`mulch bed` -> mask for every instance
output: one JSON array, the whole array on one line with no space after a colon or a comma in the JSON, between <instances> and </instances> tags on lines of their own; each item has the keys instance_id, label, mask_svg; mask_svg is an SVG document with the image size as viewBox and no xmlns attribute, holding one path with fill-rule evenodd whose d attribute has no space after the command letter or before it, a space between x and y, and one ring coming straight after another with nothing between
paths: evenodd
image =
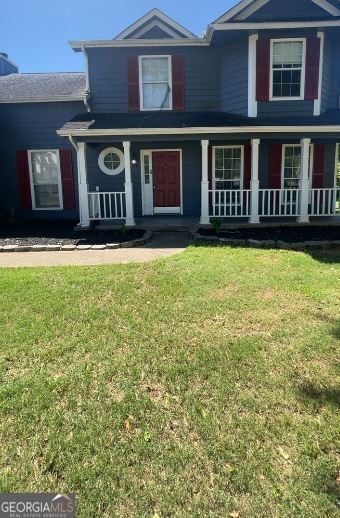
<instances>
[{"instance_id":1,"label":"mulch bed","mask_svg":"<svg viewBox=\"0 0 340 518\"><path fill-rule=\"evenodd\" d=\"M203 236L215 236L232 239L242 239L267 240L282 241L290 243L308 241L317 241L340 240L340 226L283 226L281 227L267 227L245 228L222 230L217 235L214 229L199 229L199 233Z\"/></svg>"},{"instance_id":2,"label":"mulch bed","mask_svg":"<svg viewBox=\"0 0 340 518\"><path fill-rule=\"evenodd\" d=\"M73 231L77 222L27 222L29 223L11 224L0 224L0 246L9 245L29 246L38 245L89 245L125 242L140 238L144 235L145 231L142 229L128 229L124 234L120 229L100 231L93 229L89 231Z\"/></svg>"}]
</instances>

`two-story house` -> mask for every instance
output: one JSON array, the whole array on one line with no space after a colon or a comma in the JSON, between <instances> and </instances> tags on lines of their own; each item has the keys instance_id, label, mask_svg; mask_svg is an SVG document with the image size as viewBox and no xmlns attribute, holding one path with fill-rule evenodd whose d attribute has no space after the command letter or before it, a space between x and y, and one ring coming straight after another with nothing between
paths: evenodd
<instances>
[{"instance_id":1,"label":"two-story house","mask_svg":"<svg viewBox=\"0 0 340 518\"><path fill-rule=\"evenodd\" d=\"M303 223L315 217L340 215L340 186L336 184L337 165L340 161L340 2L336 0L243 0L208 26L204 37L198 37L155 8L111 40L70 41L73 51L84 53L86 74L60 74L60 82L43 75L35 80L46 93L34 101L35 89L27 103L22 92L15 102L9 99L23 81L35 81L29 75L11 74L0 78L0 129L10 143L0 163L5 182L4 195L7 205L21 206L21 214L26 217L69 217L79 213L80 226L86 227L94 220L124 221L130 226L143 216L184 215L206 224L214 217L259 223L274 218L281 222L293 217ZM17 156L17 175L15 169L15 152Z\"/></svg>"}]
</instances>

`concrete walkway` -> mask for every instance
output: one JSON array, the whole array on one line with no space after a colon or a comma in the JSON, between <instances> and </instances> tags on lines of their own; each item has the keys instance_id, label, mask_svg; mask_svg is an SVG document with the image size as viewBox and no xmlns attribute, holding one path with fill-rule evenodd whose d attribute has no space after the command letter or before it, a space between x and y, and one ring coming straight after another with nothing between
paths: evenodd
<instances>
[{"instance_id":1,"label":"concrete walkway","mask_svg":"<svg viewBox=\"0 0 340 518\"><path fill-rule=\"evenodd\" d=\"M149 262L160 258L167 257L180 253L192 242L191 236L186 232L155 232L151 241L142 247L118 249L114 250L65 251L49 252L20 252L0 253L0 267L16 267L49 266L86 265L115 264L119 263L123 264L133 262L137 263L142 262Z\"/></svg>"}]
</instances>

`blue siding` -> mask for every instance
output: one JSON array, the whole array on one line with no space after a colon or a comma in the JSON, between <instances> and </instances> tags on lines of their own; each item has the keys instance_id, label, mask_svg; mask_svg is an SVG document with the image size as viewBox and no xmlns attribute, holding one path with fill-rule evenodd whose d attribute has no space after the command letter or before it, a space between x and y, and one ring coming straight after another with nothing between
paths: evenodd
<instances>
[{"instance_id":1,"label":"blue siding","mask_svg":"<svg viewBox=\"0 0 340 518\"><path fill-rule=\"evenodd\" d=\"M275 116L289 116L294 115L298 117L301 116L312 116L314 112L314 101L304 100L295 101L286 100L282 101L278 101L258 102L258 117L264 116L266 117ZM259 37L272 39L279 38L286 38L316 36L317 31L313 29L309 30L296 30L259 31Z\"/></svg>"},{"instance_id":2,"label":"blue siding","mask_svg":"<svg viewBox=\"0 0 340 518\"><path fill-rule=\"evenodd\" d=\"M184 215L191 216L200 216L201 174L201 150L200 141L180 141L154 142L150 141L145 143L137 142L131 142L131 155L137 157L137 165L132 166L132 175L135 213L137 217L142 215L141 178L140 150L175 149L182 149L182 171L183 193L183 209ZM124 171L118 175L113 176L107 175L101 171L98 165L98 159L99 153L106 147L113 146L123 150L121 142L110 142L105 145L99 144L87 144L87 158L89 189L95 191L97 186L100 191L124 191Z\"/></svg>"},{"instance_id":3,"label":"blue siding","mask_svg":"<svg viewBox=\"0 0 340 518\"><path fill-rule=\"evenodd\" d=\"M242 39L232 43L221 51L221 109L226 112L247 115L248 111L248 38L243 37Z\"/></svg>"},{"instance_id":4,"label":"blue siding","mask_svg":"<svg viewBox=\"0 0 340 518\"><path fill-rule=\"evenodd\" d=\"M326 32L325 37L324 62L323 69L323 74L321 108L322 112L332 108L339 108L340 82L340 42L335 38L331 38Z\"/></svg>"},{"instance_id":5,"label":"blue siding","mask_svg":"<svg viewBox=\"0 0 340 518\"><path fill-rule=\"evenodd\" d=\"M267 20L293 20L295 21L301 19L318 19L331 18L331 15L310 0L272 0L247 18L248 21Z\"/></svg>"},{"instance_id":6,"label":"blue siding","mask_svg":"<svg viewBox=\"0 0 340 518\"><path fill-rule=\"evenodd\" d=\"M48 211L22 211L20 207L16 160L16 151L24 149L28 150L37 149L63 149L71 147L68 139L59 137L56 132L60 127L77 113L84 111L84 105L80 102L56 102L52 103L1 104L0 105L0 213L2 217L8 217L10 211L14 209L18 217L37 219L73 219L78 217L78 210ZM77 169L75 152L73 152L73 165L75 189L77 189Z\"/></svg>"},{"instance_id":7,"label":"blue siding","mask_svg":"<svg viewBox=\"0 0 340 518\"><path fill-rule=\"evenodd\" d=\"M273 117L280 116L284 117L287 116L291 117L293 113L296 117L303 116L309 116L313 115L314 105L314 101L295 101L283 100L285 101L280 101L258 102L258 116L268 117L273 116Z\"/></svg>"},{"instance_id":8,"label":"blue siding","mask_svg":"<svg viewBox=\"0 0 340 518\"><path fill-rule=\"evenodd\" d=\"M10 62L4 55L0 54L0 76L15 73L19 72L18 71L18 67Z\"/></svg>"},{"instance_id":9,"label":"blue siding","mask_svg":"<svg viewBox=\"0 0 340 518\"><path fill-rule=\"evenodd\" d=\"M220 66L218 50L207 48L178 48L174 49L164 48L159 49L151 48L137 50L122 48L92 49L88 49L90 74L91 106L94 112L116 112L123 113L128 111L127 82L127 56L138 54L179 54L184 56L185 60L185 111L215 111L220 109Z\"/></svg>"}]
</instances>

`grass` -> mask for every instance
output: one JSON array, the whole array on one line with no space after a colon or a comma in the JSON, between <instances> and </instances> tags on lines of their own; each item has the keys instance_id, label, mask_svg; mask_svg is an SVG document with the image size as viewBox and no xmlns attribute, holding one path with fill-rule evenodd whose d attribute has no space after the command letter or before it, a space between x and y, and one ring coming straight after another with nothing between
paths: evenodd
<instances>
[{"instance_id":1,"label":"grass","mask_svg":"<svg viewBox=\"0 0 340 518\"><path fill-rule=\"evenodd\" d=\"M322 252L314 256L288 251L198 247L166 260L147 264L92 267L16 269L0 270L0 403L0 492L43 491L76 492L79 517L327 517L338 516L337 493L339 482L339 402L338 369L339 261L340 253Z\"/></svg>"}]
</instances>

